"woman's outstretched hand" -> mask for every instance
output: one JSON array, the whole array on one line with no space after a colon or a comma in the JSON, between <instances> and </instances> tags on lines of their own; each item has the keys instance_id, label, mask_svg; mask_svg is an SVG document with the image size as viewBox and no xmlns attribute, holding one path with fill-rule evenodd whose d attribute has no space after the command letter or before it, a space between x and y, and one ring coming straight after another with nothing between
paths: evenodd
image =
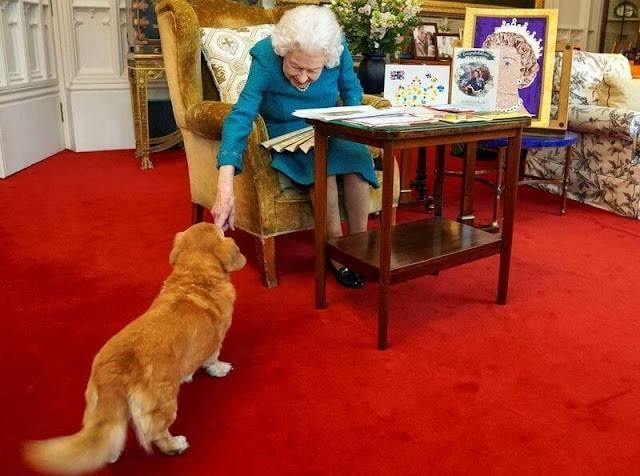
<instances>
[{"instance_id":1,"label":"woman's outstretched hand","mask_svg":"<svg viewBox=\"0 0 640 476\"><path fill-rule=\"evenodd\" d=\"M235 212L235 204L233 188L233 177L235 173L235 168L231 165L224 165L219 168L217 190L216 199L211 211L215 224L221 227L224 232L228 229L234 230Z\"/></svg>"}]
</instances>

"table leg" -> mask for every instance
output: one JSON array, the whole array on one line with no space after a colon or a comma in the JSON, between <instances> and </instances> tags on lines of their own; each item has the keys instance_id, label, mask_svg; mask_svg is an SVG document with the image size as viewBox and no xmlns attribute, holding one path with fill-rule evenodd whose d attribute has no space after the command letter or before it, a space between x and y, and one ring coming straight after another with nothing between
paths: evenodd
<instances>
[{"instance_id":1,"label":"table leg","mask_svg":"<svg viewBox=\"0 0 640 476\"><path fill-rule=\"evenodd\" d=\"M493 220L491 226L493 228L497 231L499 231L499 214L501 198L504 187L504 171L506 152L506 147L499 147L497 154L497 167L496 188L494 198Z\"/></svg>"},{"instance_id":2,"label":"table leg","mask_svg":"<svg viewBox=\"0 0 640 476\"><path fill-rule=\"evenodd\" d=\"M148 80L146 70L139 69L135 69L136 81L136 99L138 111L138 115L140 140L140 147L141 169L150 169L154 167L149 157L150 149L149 139L147 86Z\"/></svg>"},{"instance_id":3,"label":"table leg","mask_svg":"<svg viewBox=\"0 0 640 476\"><path fill-rule=\"evenodd\" d=\"M445 145L438 145L436 148L436 165L434 185L434 215L437 217L442 217L444 177L445 173L444 169L445 165Z\"/></svg>"},{"instance_id":4,"label":"table leg","mask_svg":"<svg viewBox=\"0 0 640 476\"><path fill-rule=\"evenodd\" d=\"M411 187L415 189L417 194L417 200L422 202L425 198L426 190L426 186L425 182L426 178L426 147L418 147L418 154L415 180L411 183Z\"/></svg>"},{"instance_id":5,"label":"table leg","mask_svg":"<svg viewBox=\"0 0 640 476\"><path fill-rule=\"evenodd\" d=\"M461 223L473 226L476 218L473 214L473 200L474 182L476 166L477 142L467 142L466 147L463 169L460 207L460 211L457 220Z\"/></svg>"},{"instance_id":6,"label":"table leg","mask_svg":"<svg viewBox=\"0 0 640 476\"><path fill-rule=\"evenodd\" d=\"M515 136L509 138L507 155L506 174L503 207L504 207L502 231L502 247L500 255L500 262L497 304L506 304L508 287L511 254L513 235L515 211L519 174L522 131L520 128Z\"/></svg>"},{"instance_id":7,"label":"table leg","mask_svg":"<svg viewBox=\"0 0 640 476\"><path fill-rule=\"evenodd\" d=\"M412 199L412 188L415 184L411 180L411 155L409 149L403 149L400 154L400 198L399 203L409 203Z\"/></svg>"},{"instance_id":8,"label":"table leg","mask_svg":"<svg viewBox=\"0 0 640 476\"><path fill-rule=\"evenodd\" d=\"M326 263L325 254L327 233L326 232L327 182L327 169L326 165L327 157L327 136L325 132L316 127L314 141L315 155L315 184L314 188L315 198L314 210L315 220L315 292L316 308L321 309L326 308Z\"/></svg>"},{"instance_id":9,"label":"table leg","mask_svg":"<svg viewBox=\"0 0 640 476\"><path fill-rule=\"evenodd\" d=\"M383 180L382 203L382 220L380 234L379 283L378 337L378 349L383 350L387 348L388 310L388 297L390 282L391 244L393 201L393 177L394 173L393 154L393 142L385 142L383 150Z\"/></svg>"},{"instance_id":10,"label":"table leg","mask_svg":"<svg viewBox=\"0 0 640 476\"><path fill-rule=\"evenodd\" d=\"M566 213L567 193L568 181L569 173L572 161L572 146L567 147L564 169L562 189L561 215L564 215Z\"/></svg>"},{"instance_id":11,"label":"table leg","mask_svg":"<svg viewBox=\"0 0 640 476\"><path fill-rule=\"evenodd\" d=\"M141 155L140 121L139 115L136 72L135 68L128 68L128 75L132 105L132 112L135 141L135 155L136 159L139 159Z\"/></svg>"}]
</instances>

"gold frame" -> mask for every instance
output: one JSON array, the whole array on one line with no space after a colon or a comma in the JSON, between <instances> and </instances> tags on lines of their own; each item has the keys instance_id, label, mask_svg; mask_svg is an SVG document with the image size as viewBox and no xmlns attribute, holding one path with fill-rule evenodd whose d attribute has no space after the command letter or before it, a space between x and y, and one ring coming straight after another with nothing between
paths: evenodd
<instances>
[{"instance_id":1,"label":"gold frame","mask_svg":"<svg viewBox=\"0 0 640 476\"><path fill-rule=\"evenodd\" d=\"M491 8L467 8L465 18L463 47L468 48L473 47L473 39L475 35L476 18L484 16L511 18L524 17L534 18L538 17L547 19L543 72L540 106L537 119L532 119L531 128L548 128L550 124L551 102L555 60L555 47L557 40L558 10L554 9L511 9L503 14L498 10Z\"/></svg>"},{"instance_id":2,"label":"gold frame","mask_svg":"<svg viewBox=\"0 0 640 476\"><path fill-rule=\"evenodd\" d=\"M479 4L471 3L454 2L445 0L422 0L421 5L422 5L420 15L451 16L464 17L466 8L512 8L508 6ZM319 4L330 3L330 0L275 0L274 5L277 6L297 4ZM544 8L545 0L535 0L535 8ZM495 0L497 4L501 0Z\"/></svg>"},{"instance_id":3,"label":"gold frame","mask_svg":"<svg viewBox=\"0 0 640 476\"><path fill-rule=\"evenodd\" d=\"M422 0L422 6L421 15L435 15L464 17L465 15L466 8L491 9L499 9L512 8L508 6L498 5L492 5L469 3L454 2L443 0ZM535 8L538 9L544 8L545 0L535 0ZM298 3L305 0L298 0ZM497 4L500 0L495 0Z\"/></svg>"}]
</instances>

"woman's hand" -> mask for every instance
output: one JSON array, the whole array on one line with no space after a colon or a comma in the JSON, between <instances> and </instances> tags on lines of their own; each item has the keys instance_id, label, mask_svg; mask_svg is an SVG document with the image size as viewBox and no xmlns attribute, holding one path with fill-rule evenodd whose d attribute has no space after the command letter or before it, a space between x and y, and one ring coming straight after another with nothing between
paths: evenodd
<instances>
[{"instance_id":1,"label":"woman's hand","mask_svg":"<svg viewBox=\"0 0 640 476\"><path fill-rule=\"evenodd\" d=\"M235 204L233 188L233 179L235 172L235 168L232 164L219 167L216 199L211 211L215 224L221 227L224 232L228 229L234 230L235 212Z\"/></svg>"}]
</instances>

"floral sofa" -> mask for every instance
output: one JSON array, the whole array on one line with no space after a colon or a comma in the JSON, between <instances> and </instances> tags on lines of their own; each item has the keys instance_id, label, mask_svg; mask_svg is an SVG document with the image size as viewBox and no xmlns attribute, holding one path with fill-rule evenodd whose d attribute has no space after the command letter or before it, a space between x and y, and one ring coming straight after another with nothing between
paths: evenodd
<instances>
[{"instance_id":1,"label":"floral sofa","mask_svg":"<svg viewBox=\"0 0 640 476\"><path fill-rule=\"evenodd\" d=\"M568 197L627 217L640 218L640 111L630 111L601 106L598 101L598 87L606 73L631 79L630 63L622 55L602 54L575 51L572 69L569 105L568 130L578 133L569 180ZM562 150L549 148L528 151L525 173L551 178L562 178L562 164L557 158L564 157ZM561 187L551 185L541 187L558 194ZM556 76L554 83L557 92L559 80Z\"/></svg>"}]
</instances>

